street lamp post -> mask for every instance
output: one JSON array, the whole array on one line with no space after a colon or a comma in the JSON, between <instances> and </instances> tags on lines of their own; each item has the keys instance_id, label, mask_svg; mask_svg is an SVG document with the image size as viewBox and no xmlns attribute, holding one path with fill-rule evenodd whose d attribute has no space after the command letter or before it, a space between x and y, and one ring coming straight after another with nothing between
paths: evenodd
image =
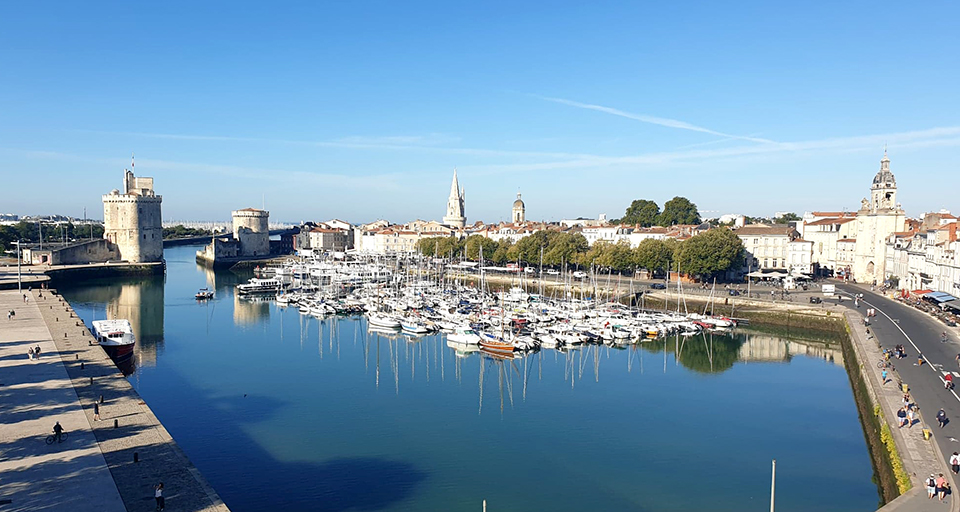
<instances>
[{"instance_id":1,"label":"street lamp post","mask_svg":"<svg viewBox=\"0 0 960 512\"><path fill-rule=\"evenodd\" d=\"M17 260L18 282L18 292L22 294L22 290L21 267L21 252L20 241L19 239L15 242L17 245Z\"/></svg>"}]
</instances>

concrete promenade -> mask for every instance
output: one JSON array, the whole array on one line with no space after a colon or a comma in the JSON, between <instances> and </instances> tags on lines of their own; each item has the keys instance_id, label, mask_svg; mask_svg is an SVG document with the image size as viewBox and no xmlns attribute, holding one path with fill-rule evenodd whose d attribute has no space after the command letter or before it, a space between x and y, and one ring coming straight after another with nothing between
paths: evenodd
<instances>
[{"instance_id":1,"label":"concrete promenade","mask_svg":"<svg viewBox=\"0 0 960 512\"><path fill-rule=\"evenodd\" d=\"M955 512L960 511L956 476L952 474L947 462L952 452L960 450L960 400L955 393L944 389L941 372L956 369L957 362L953 359L960 350L955 338L953 343L939 343L939 330L942 325L918 311L869 291L868 287L844 285L839 289L847 293L863 293L866 297L858 309L852 300L843 301L853 341L863 365L861 370L876 404L881 407L913 485L912 489L883 507L882 512L937 510ZM920 407L919 422L910 427L897 428L896 412L902 405L901 383L908 385L912 400ZM924 482L929 475L944 473L954 492L943 501L927 499ZM883 348L891 348L902 343L907 349L908 358L892 360L896 371L889 371L887 384L882 383L881 370L877 365ZM927 361L922 366L918 364L919 351L915 347L916 341L937 350L936 362ZM947 409L948 417L956 419L941 429L937 424L935 416L940 407ZM877 309L877 316L870 319L869 334L862 321L869 307ZM922 428L929 428L933 434L933 441L923 440ZM951 354L948 362L944 354Z\"/></svg>"},{"instance_id":2,"label":"concrete promenade","mask_svg":"<svg viewBox=\"0 0 960 512\"><path fill-rule=\"evenodd\" d=\"M15 290L0 292L0 301L5 309L17 309L17 319L11 322L44 334L48 348L41 345L42 361L59 371L59 380L51 381L43 376L33 378L41 388L60 391L57 397L41 397L21 385L9 390L6 381L0 389L5 398L2 404L15 403L21 414L38 416L45 434L62 410L74 413L65 429L72 431L68 442L85 439L97 456L76 460L81 466L71 472L51 467L54 474L49 477L63 484L62 492L50 493L33 479L27 479L8 496L8 466L0 466L0 499L23 499L33 494L42 494L52 501L77 494L77 504L63 510L104 510L155 511L154 484L164 481L167 510L227 512L227 508L180 449L156 417L99 346L91 344L93 338L67 304L49 291L43 292L43 299L35 289L30 304L21 315L22 300ZM96 495L114 495L112 505L101 505L87 497L89 484L76 476L88 473L107 474L110 492L97 490ZM26 364L26 345L16 340L26 337L27 333L3 329L1 362L7 363L6 352L20 356ZM2 459L24 466L35 464L30 460L17 460L17 453L5 454ZM102 421L94 422L92 405L103 398L100 413ZM17 428L24 431L23 438L36 427L17 424ZM50 510L61 510L61 503L54 501ZM21 510L42 508L35 506L24 506Z\"/></svg>"},{"instance_id":3,"label":"concrete promenade","mask_svg":"<svg viewBox=\"0 0 960 512\"><path fill-rule=\"evenodd\" d=\"M60 510L121 511L125 509L116 485L62 363L60 355L33 299L26 305L16 290L0 291L0 310L4 313L0 330L0 510ZM44 440L58 420L68 434L67 440L61 444L46 445ZM41 350L41 357L35 360L28 359L28 348L38 346ZM13 319L6 319L9 310L17 311Z\"/></svg>"}]
</instances>

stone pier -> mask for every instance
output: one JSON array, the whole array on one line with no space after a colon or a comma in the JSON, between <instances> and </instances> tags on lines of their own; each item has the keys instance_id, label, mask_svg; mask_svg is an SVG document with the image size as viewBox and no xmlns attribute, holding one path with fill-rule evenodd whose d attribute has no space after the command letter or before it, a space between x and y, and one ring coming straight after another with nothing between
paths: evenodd
<instances>
[{"instance_id":1,"label":"stone pier","mask_svg":"<svg viewBox=\"0 0 960 512\"><path fill-rule=\"evenodd\" d=\"M0 423L0 510L66 509L79 511L102 510L155 511L154 486L163 480L169 510L228 512L227 508L142 399L99 346L70 306L52 291L34 291L25 305L20 294L13 290L0 292L0 308L18 312L0 332L0 357L3 418ZM66 444L47 446L43 439L58 419L70 434ZM40 343L42 356L39 361L27 360L27 346ZM94 421L93 405L102 399L99 421ZM69 508L63 500L74 500ZM45 463L52 458L59 464Z\"/></svg>"}]
</instances>

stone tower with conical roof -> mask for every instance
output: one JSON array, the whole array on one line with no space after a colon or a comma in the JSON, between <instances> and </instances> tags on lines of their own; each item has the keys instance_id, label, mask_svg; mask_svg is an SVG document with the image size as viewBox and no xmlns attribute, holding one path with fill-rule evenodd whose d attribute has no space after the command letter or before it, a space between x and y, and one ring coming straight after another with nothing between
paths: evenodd
<instances>
[{"instance_id":1,"label":"stone tower with conical roof","mask_svg":"<svg viewBox=\"0 0 960 512\"><path fill-rule=\"evenodd\" d=\"M455 168L452 181L450 195L447 203L446 214L443 218L443 223L449 226L457 228L464 228L466 220L464 209L464 191L459 187L457 173Z\"/></svg>"},{"instance_id":2,"label":"stone tower with conical roof","mask_svg":"<svg viewBox=\"0 0 960 512\"><path fill-rule=\"evenodd\" d=\"M886 260L886 241L892 233L905 231L905 213L896 200L896 180L890 169L890 161L885 150L879 169L872 182L870 199L863 199L856 218L857 226L853 267L853 275L856 282L870 284L882 284L887 277Z\"/></svg>"}]
</instances>

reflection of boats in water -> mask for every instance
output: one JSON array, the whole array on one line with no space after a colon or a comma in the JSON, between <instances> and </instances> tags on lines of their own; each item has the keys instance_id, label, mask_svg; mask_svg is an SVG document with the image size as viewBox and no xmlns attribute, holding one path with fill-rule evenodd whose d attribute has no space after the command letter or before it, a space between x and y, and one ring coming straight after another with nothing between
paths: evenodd
<instances>
[{"instance_id":1,"label":"reflection of boats in water","mask_svg":"<svg viewBox=\"0 0 960 512\"><path fill-rule=\"evenodd\" d=\"M199 301L208 300L214 298L214 292L206 288L201 288L195 295L195 299Z\"/></svg>"},{"instance_id":2,"label":"reflection of boats in water","mask_svg":"<svg viewBox=\"0 0 960 512\"><path fill-rule=\"evenodd\" d=\"M122 360L131 358L136 341L130 322L124 318L117 320L100 320L92 322L92 328L93 334L98 343L111 358L114 362L118 363Z\"/></svg>"},{"instance_id":3,"label":"reflection of boats in water","mask_svg":"<svg viewBox=\"0 0 960 512\"><path fill-rule=\"evenodd\" d=\"M116 366L126 378L131 375L136 371L136 357L127 357L121 360L114 361Z\"/></svg>"},{"instance_id":4,"label":"reflection of boats in water","mask_svg":"<svg viewBox=\"0 0 960 512\"><path fill-rule=\"evenodd\" d=\"M513 352L507 352L499 350L494 349L494 350L489 349L482 345L479 349L480 353L492 359L501 360L512 360L516 358L515 353Z\"/></svg>"},{"instance_id":5,"label":"reflection of boats in water","mask_svg":"<svg viewBox=\"0 0 960 512\"><path fill-rule=\"evenodd\" d=\"M468 357L474 353L478 352L481 349L476 345L464 344L455 342L448 339L446 342L447 346L455 350L455 355L460 358L464 358Z\"/></svg>"},{"instance_id":6,"label":"reflection of boats in water","mask_svg":"<svg viewBox=\"0 0 960 512\"><path fill-rule=\"evenodd\" d=\"M376 326L377 325L369 324L367 331L369 334L373 334L390 339L399 339L400 335L400 331L399 330Z\"/></svg>"}]
</instances>

